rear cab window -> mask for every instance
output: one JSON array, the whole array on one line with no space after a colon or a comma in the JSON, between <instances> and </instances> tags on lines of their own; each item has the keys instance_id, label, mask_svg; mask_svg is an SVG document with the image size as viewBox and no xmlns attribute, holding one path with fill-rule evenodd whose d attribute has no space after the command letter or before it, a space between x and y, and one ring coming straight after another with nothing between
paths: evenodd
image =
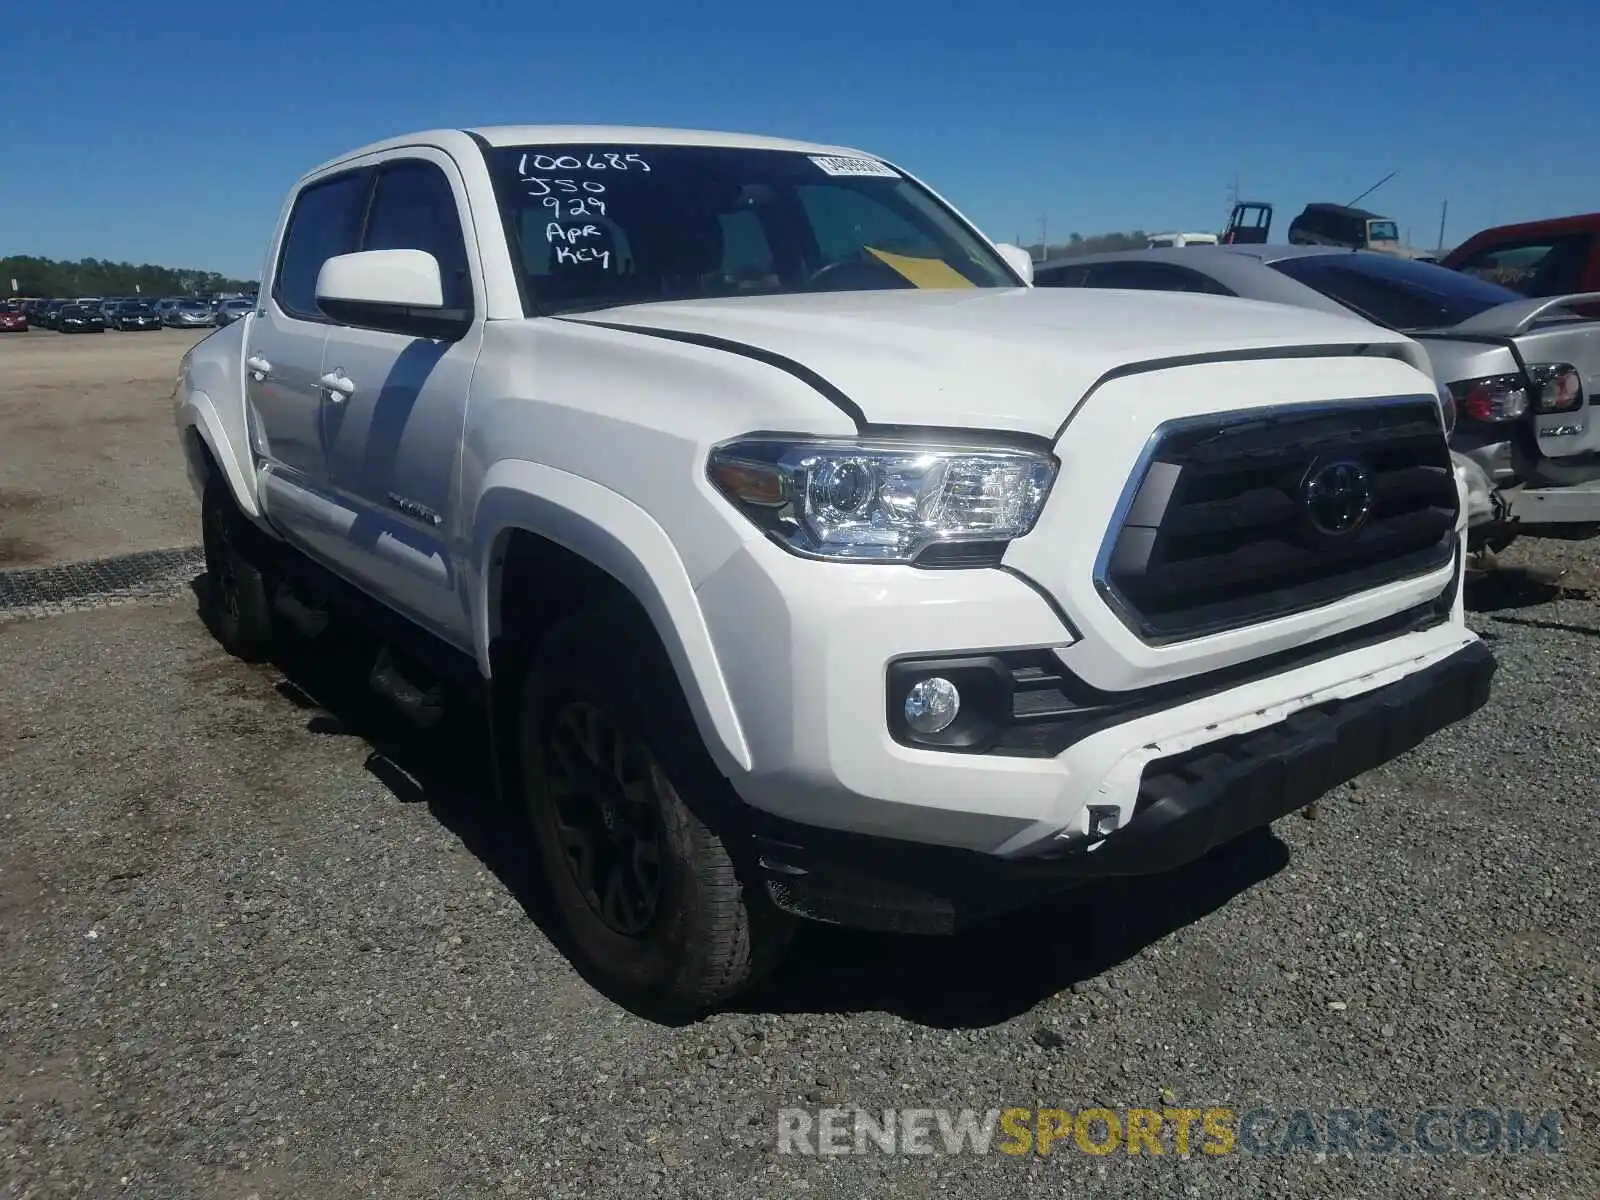
<instances>
[{"instance_id":1,"label":"rear cab window","mask_svg":"<svg viewBox=\"0 0 1600 1200\"><path fill-rule=\"evenodd\" d=\"M1392 220L1384 219L1380 220L1368 220L1366 226L1366 238L1369 243L1378 242L1399 242L1399 232L1397 223Z\"/></svg>"}]
</instances>

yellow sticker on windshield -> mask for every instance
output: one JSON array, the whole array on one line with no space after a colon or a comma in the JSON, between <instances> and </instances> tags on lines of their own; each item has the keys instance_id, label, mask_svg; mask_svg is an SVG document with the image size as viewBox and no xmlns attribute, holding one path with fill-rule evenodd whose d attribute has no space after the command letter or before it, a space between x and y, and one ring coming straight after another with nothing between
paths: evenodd
<instances>
[{"instance_id":1,"label":"yellow sticker on windshield","mask_svg":"<svg viewBox=\"0 0 1600 1200\"><path fill-rule=\"evenodd\" d=\"M943 260L897 255L868 246L866 250L895 271L919 289L956 288L970 288L975 285Z\"/></svg>"}]
</instances>

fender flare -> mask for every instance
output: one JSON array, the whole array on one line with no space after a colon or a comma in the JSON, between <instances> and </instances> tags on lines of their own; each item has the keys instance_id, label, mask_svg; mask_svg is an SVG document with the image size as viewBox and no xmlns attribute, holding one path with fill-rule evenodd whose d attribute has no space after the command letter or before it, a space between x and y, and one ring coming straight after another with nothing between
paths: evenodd
<instances>
[{"instance_id":1,"label":"fender flare","mask_svg":"<svg viewBox=\"0 0 1600 1200\"><path fill-rule=\"evenodd\" d=\"M223 473L226 482L241 512L259 522L263 517L252 482L224 430L222 421L210 396L203 391L191 390L183 396L178 412L179 426L186 432L192 428ZM203 488L204 480L198 478L195 464L186 445L184 450L192 483L198 492Z\"/></svg>"},{"instance_id":2,"label":"fender flare","mask_svg":"<svg viewBox=\"0 0 1600 1200\"><path fill-rule=\"evenodd\" d=\"M688 573L668 534L647 511L602 484L553 467L524 460L504 460L489 467L471 509L470 548L473 637L481 673L490 676L489 645L500 629L498 602L499 555L509 535L520 530L541 536L575 554L611 576L635 598L648 615L669 656L705 744L724 774L747 773L753 760Z\"/></svg>"}]
</instances>

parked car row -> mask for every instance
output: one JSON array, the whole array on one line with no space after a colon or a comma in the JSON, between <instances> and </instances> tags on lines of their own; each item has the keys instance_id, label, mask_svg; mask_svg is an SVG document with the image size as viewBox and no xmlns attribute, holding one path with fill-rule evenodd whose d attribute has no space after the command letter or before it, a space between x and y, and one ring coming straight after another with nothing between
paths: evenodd
<instances>
[{"instance_id":1,"label":"parked car row","mask_svg":"<svg viewBox=\"0 0 1600 1200\"><path fill-rule=\"evenodd\" d=\"M227 325L255 305L252 298L169 297L154 299L139 297L81 297L77 298L16 300L0 302L0 332L25 330L34 327L66 332L100 332L108 329L127 331L167 328L201 328Z\"/></svg>"}]
</instances>

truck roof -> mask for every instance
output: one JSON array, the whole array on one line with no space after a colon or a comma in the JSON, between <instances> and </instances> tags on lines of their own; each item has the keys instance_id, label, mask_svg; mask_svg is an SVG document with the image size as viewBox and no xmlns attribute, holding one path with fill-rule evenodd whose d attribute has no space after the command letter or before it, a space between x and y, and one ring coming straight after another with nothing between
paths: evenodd
<instances>
[{"instance_id":1,"label":"truck roof","mask_svg":"<svg viewBox=\"0 0 1600 1200\"><path fill-rule=\"evenodd\" d=\"M1384 220L1392 219L1378 213L1346 205L1320 202L1306 204L1304 211L1340 214L1363 220L1379 219Z\"/></svg>"},{"instance_id":2,"label":"truck roof","mask_svg":"<svg viewBox=\"0 0 1600 1200\"><path fill-rule=\"evenodd\" d=\"M785 150L805 153L878 158L859 149L744 133L657 127L590 125L499 125L457 129L436 129L397 136L358 147L316 166L309 175L368 154L407 146L430 145L448 147L466 138L493 146L582 144L684 145Z\"/></svg>"}]
</instances>

